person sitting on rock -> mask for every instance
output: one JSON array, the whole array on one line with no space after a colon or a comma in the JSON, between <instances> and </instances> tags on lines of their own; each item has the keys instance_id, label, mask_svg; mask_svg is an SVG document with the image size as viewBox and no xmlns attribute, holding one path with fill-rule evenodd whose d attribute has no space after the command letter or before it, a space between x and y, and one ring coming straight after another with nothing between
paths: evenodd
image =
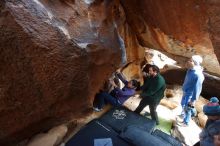
<instances>
[{"instance_id":1,"label":"person sitting on rock","mask_svg":"<svg viewBox=\"0 0 220 146\"><path fill-rule=\"evenodd\" d=\"M217 97L213 97L209 100L211 101L203 107L203 110L204 114L208 116L208 119L206 123L205 127L200 134L200 146L214 146L214 138L218 136L220 133L220 108L219 101Z\"/></svg>"},{"instance_id":2,"label":"person sitting on rock","mask_svg":"<svg viewBox=\"0 0 220 146\"><path fill-rule=\"evenodd\" d=\"M114 106L121 106L127 99L135 94L135 90L139 84L137 80L132 80L128 81L123 77L121 73L117 72L116 72L115 76L119 78L124 84L125 86L121 89L117 86L113 80L110 80L111 85L115 88L109 93L104 91L99 93L94 97L96 98L98 102L96 106L95 106L92 108L96 111L101 111L105 104L105 103L109 103L113 105Z\"/></svg>"}]
</instances>

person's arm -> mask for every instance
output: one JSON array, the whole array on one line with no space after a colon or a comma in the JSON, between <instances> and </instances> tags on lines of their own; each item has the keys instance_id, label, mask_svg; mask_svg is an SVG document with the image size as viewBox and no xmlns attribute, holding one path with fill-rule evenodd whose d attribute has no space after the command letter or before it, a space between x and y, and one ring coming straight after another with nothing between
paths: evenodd
<instances>
[{"instance_id":1,"label":"person's arm","mask_svg":"<svg viewBox=\"0 0 220 146\"><path fill-rule=\"evenodd\" d=\"M188 103L194 104L193 103L195 98L195 94L194 93L196 92L194 92L198 78L194 73L193 70L188 70L184 81L183 88L183 92L185 92L184 94L189 96L190 97L187 102Z\"/></svg>"},{"instance_id":2,"label":"person's arm","mask_svg":"<svg viewBox=\"0 0 220 146\"><path fill-rule=\"evenodd\" d=\"M109 82L113 88L119 87L116 85L116 84L114 80L109 80Z\"/></svg>"},{"instance_id":3,"label":"person's arm","mask_svg":"<svg viewBox=\"0 0 220 146\"><path fill-rule=\"evenodd\" d=\"M192 104L194 105L195 100L199 97L200 93L202 88L200 84L199 85L198 77L196 77L194 84L193 95L192 93L192 98L189 99Z\"/></svg>"},{"instance_id":4,"label":"person's arm","mask_svg":"<svg viewBox=\"0 0 220 146\"><path fill-rule=\"evenodd\" d=\"M190 100L190 102L194 105L196 100L197 100L200 95L202 88L202 84L200 80L199 81L199 77L195 77L194 82L194 87L192 97Z\"/></svg>"},{"instance_id":5,"label":"person's arm","mask_svg":"<svg viewBox=\"0 0 220 146\"><path fill-rule=\"evenodd\" d=\"M128 90L124 90L126 91L119 89L121 88L115 88L117 96L133 96L135 93L136 92L132 89Z\"/></svg>"},{"instance_id":6,"label":"person's arm","mask_svg":"<svg viewBox=\"0 0 220 146\"><path fill-rule=\"evenodd\" d=\"M149 82L150 78L148 75L145 79L144 77L144 83L140 88L140 90L144 91L142 90L147 90L147 89L150 85L150 80Z\"/></svg>"},{"instance_id":7,"label":"person's arm","mask_svg":"<svg viewBox=\"0 0 220 146\"><path fill-rule=\"evenodd\" d=\"M128 81L123 77L121 73L118 72L117 71L115 75L126 85L128 84Z\"/></svg>"}]
</instances>

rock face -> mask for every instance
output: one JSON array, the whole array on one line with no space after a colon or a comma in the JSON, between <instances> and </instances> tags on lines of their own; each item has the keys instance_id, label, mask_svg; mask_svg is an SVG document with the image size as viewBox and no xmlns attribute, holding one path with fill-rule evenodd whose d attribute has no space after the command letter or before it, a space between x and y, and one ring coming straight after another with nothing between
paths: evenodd
<instances>
[{"instance_id":1,"label":"rock face","mask_svg":"<svg viewBox=\"0 0 220 146\"><path fill-rule=\"evenodd\" d=\"M179 1L167 0L168 1L160 0L155 1L147 0L136 1L132 0L120 0L126 14L127 22L132 29L132 31L136 34L136 38L141 45L147 47L153 48L162 51L167 52L170 57L177 61L181 64L183 60L190 56L194 54L199 54L203 56L205 68L211 72L220 75L220 68L219 64L215 55L219 56L219 46L218 42L219 26L219 6L220 2L213 0L209 2L201 0L198 1L194 0ZM212 36L210 39L210 35ZM215 50L216 55L214 53Z\"/></svg>"},{"instance_id":2,"label":"rock face","mask_svg":"<svg viewBox=\"0 0 220 146\"><path fill-rule=\"evenodd\" d=\"M76 1L72 0L68 1L56 1L21 0L17 1L11 0L1 0L0 5L0 101L0 145L13 145L18 141L40 131L48 129L71 118L76 118L89 112L93 98L94 93L99 89L103 82L113 70L117 68L120 63L121 56L117 31L114 26L112 21L113 17L112 8L118 4L114 1L98 1L92 4L90 1Z\"/></svg>"},{"instance_id":3,"label":"rock face","mask_svg":"<svg viewBox=\"0 0 220 146\"><path fill-rule=\"evenodd\" d=\"M155 1L149 0L83 0L79 1L73 0L21 0L17 1L13 0L1 0L0 3L0 118L0 145L8 145L13 144L22 139L30 136L38 132L47 130L53 126L68 120L71 118L76 119L80 116L88 113L95 93L102 86L103 82L119 65L123 63L126 51L127 62L134 62L133 67L138 68L136 62L140 61L144 56L144 48L147 47L159 50L175 60L180 64L193 54L199 54L203 56L206 70L215 74L220 75L220 68L216 55L220 61L219 36L220 25L219 6L220 2L213 0L206 1L200 0L184 0L186 1L160 0ZM213 80L209 79L207 86L207 95L211 93L217 97L218 86L213 87L213 82L219 83L218 79ZM134 69L128 68L128 74ZM183 79L178 76L178 80Z\"/></svg>"},{"instance_id":4,"label":"rock face","mask_svg":"<svg viewBox=\"0 0 220 146\"><path fill-rule=\"evenodd\" d=\"M42 133L37 135L33 138L30 141L27 145L28 146L43 146L41 145L50 146L55 146L60 144L64 137L67 133L68 129L66 125L62 125L55 127L51 129L51 130L46 133Z\"/></svg>"},{"instance_id":5,"label":"rock face","mask_svg":"<svg viewBox=\"0 0 220 146\"><path fill-rule=\"evenodd\" d=\"M201 94L207 99L208 99L214 96L219 97L220 97L219 89L220 83L220 78L215 76L213 76L207 73L204 73L205 79L203 83L203 87L202 92ZM165 79L167 84L174 84L181 85L183 84L186 72L186 70L184 69L171 69L162 73Z\"/></svg>"},{"instance_id":6,"label":"rock face","mask_svg":"<svg viewBox=\"0 0 220 146\"><path fill-rule=\"evenodd\" d=\"M220 1L213 0L207 1L208 9L208 13L207 11L209 20L208 23L208 29L209 29L212 42L212 44L214 48L215 53L218 58L219 63L220 61L220 42L219 44L220 40L219 36L220 34L220 15L218 15L220 12L220 8L219 10L220 5Z\"/></svg>"}]
</instances>

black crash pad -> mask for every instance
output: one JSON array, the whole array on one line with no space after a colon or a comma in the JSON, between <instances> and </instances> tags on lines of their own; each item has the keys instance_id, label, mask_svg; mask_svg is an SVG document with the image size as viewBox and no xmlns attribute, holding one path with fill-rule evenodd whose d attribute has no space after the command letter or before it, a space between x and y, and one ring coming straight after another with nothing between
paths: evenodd
<instances>
[{"instance_id":1,"label":"black crash pad","mask_svg":"<svg viewBox=\"0 0 220 146\"><path fill-rule=\"evenodd\" d=\"M165 141L169 143L173 146L182 146L181 142L173 137L157 129L156 130L152 132L152 136L153 135L159 138L164 140Z\"/></svg>"},{"instance_id":2,"label":"black crash pad","mask_svg":"<svg viewBox=\"0 0 220 146\"><path fill-rule=\"evenodd\" d=\"M147 132L151 133L153 131L156 124L155 121L140 115L129 110L123 107L114 107L100 118L98 119L101 121L105 123L111 127L113 129L119 133L124 130L127 126L134 125L143 129Z\"/></svg>"},{"instance_id":3,"label":"black crash pad","mask_svg":"<svg viewBox=\"0 0 220 146\"><path fill-rule=\"evenodd\" d=\"M98 120L93 120L86 125L75 135L67 142L65 146L94 146L94 139L111 138L113 145L114 146L132 146L132 145L127 143L127 142L123 140L119 137L117 132L116 132L110 127L104 123Z\"/></svg>"}]
</instances>

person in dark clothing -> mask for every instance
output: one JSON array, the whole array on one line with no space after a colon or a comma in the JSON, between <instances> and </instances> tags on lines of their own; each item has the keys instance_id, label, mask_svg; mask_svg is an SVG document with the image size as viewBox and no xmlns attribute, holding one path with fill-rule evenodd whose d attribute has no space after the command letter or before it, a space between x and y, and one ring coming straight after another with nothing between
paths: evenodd
<instances>
[{"instance_id":1,"label":"person in dark clothing","mask_svg":"<svg viewBox=\"0 0 220 146\"><path fill-rule=\"evenodd\" d=\"M141 99L140 103L134 112L139 113L148 105L150 105L149 106L151 117L154 121L155 119L157 126L159 123L158 116L156 110L157 107L160 101L164 96L164 93L166 86L164 78L161 76L159 72L159 68L155 65L151 65L149 69L149 76L144 78L144 84L141 88L142 92L140 95L142 97L142 101Z\"/></svg>"},{"instance_id":2,"label":"person in dark clothing","mask_svg":"<svg viewBox=\"0 0 220 146\"><path fill-rule=\"evenodd\" d=\"M116 73L115 75L123 82L125 86L121 89L113 82L115 81L111 81L112 86L114 86L114 88L110 93L106 92L101 92L97 94L95 98L99 99L98 100L98 103L95 108L94 106L93 109L96 111L101 111L105 104L105 103L109 103L113 105L114 106L121 106L127 99L135 94L135 90L138 85L138 81L134 80L127 81L122 75L121 73Z\"/></svg>"},{"instance_id":3,"label":"person in dark clothing","mask_svg":"<svg viewBox=\"0 0 220 146\"><path fill-rule=\"evenodd\" d=\"M146 64L145 64L142 70L144 74L147 74L145 76L149 74L149 69L152 65L148 63Z\"/></svg>"}]
</instances>

